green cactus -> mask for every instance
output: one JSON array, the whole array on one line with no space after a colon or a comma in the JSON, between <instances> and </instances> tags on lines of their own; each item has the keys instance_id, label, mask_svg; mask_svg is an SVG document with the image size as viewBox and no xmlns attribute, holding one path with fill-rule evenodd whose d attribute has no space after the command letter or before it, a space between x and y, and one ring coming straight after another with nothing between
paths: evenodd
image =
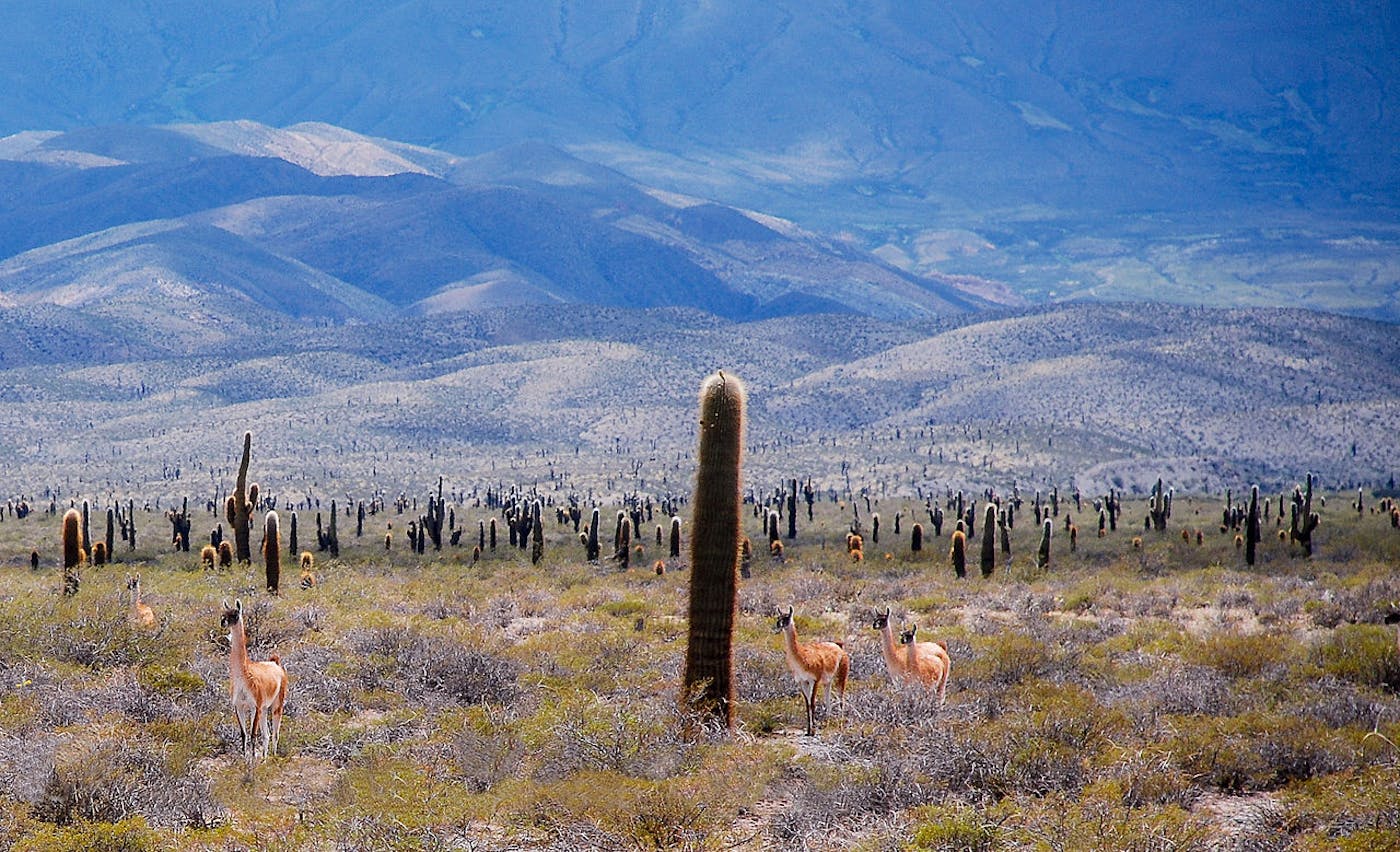
<instances>
[{"instance_id":1,"label":"green cactus","mask_svg":"<svg viewBox=\"0 0 1400 852\"><path fill-rule=\"evenodd\" d=\"M1163 481L1159 477L1154 487L1149 507L1149 515L1152 527L1157 531L1165 531L1167 527L1167 522L1171 514L1171 494L1163 491Z\"/></svg>"},{"instance_id":2,"label":"green cactus","mask_svg":"<svg viewBox=\"0 0 1400 852\"><path fill-rule=\"evenodd\" d=\"M279 593L281 548L280 538L279 519L276 511L268 511L265 517L264 537L262 545L265 568L266 585L268 592L275 595Z\"/></svg>"},{"instance_id":3,"label":"green cactus","mask_svg":"<svg viewBox=\"0 0 1400 852\"><path fill-rule=\"evenodd\" d=\"M233 530L235 545L235 557L241 563L251 563L250 536L251 519L258 500L258 486L255 482L250 486L247 481L251 454L252 435L250 431L244 434L242 455L236 480L235 489L226 502L226 512L227 520Z\"/></svg>"},{"instance_id":4,"label":"green cactus","mask_svg":"<svg viewBox=\"0 0 1400 852\"><path fill-rule=\"evenodd\" d=\"M63 557L64 596L72 597L78 593L80 582L80 568L83 557L81 542L81 515L77 509L69 508L62 518L61 536Z\"/></svg>"},{"instance_id":5,"label":"green cactus","mask_svg":"<svg viewBox=\"0 0 1400 852\"><path fill-rule=\"evenodd\" d=\"M981 543L981 562L980 567L983 578L989 577L993 574L995 567L996 537L996 510L994 504L988 503L985 507L984 514L983 533Z\"/></svg>"},{"instance_id":6,"label":"green cactus","mask_svg":"<svg viewBox=\"0 0 1400 852\"><path fill-rule=\"evenodd\" d=\"M683 672L682 702L732 728L735 699L733 675L733 636L738 606L737 569L741 534L741 470L745 423L746 394L741 381L721 371L703 380L700 395L699 441L690 543L692 567L688 610L689 620L688 640Z\"/></svg>"},{"instance_id":7,"label":"green cactus","mask_svg":"<svg viewBox=\"0 0 1400 852\"><path fill-rule=\"evenodd\" d=\"M1247 565L1254 566L1256 559L1256 546L1261 540L1261 530L1259 504L1259 490L1257 485L1252 488L1246 523L1245 536L1245 555Z\"/></svg>"},{"instance_id":8,"label":"green cactus","mask_svg":"<svg viewBox=\"0 0 1400 852\"><path fill-rule=\"evenodd\" d=\"M1301 545L1306 559L1312 556L1312 535L1319 523L1319 515L1312 510L1313 477L1310 472L1306 478L1306 491L1302 494L1295 488L1291 512L1289 536L1291 540Z\"/></svg>"}]
</instances>

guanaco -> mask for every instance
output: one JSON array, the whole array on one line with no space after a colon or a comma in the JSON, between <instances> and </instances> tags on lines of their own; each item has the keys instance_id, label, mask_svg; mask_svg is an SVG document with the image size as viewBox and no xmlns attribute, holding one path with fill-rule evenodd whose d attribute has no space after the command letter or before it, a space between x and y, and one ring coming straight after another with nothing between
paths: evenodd
<instances>
[{"instance_id":1,"label":"guanaco","mask_svg":"<svg viewBox=\"0 0 1400 852\"><path fill-rule=\"evenodd\" d=\"M951 662L945 646L938 642L918 643L914 649L915 665L910 665L908 648L902 653L896 644L890 620L891 610L888 606L884 611L875 613L871 628L881 631L882 654L891 681L895 683L919 683L930 689L937 689L940 704L945 703L947 682L950 676Z\"/></svg>"},{"instance_id":2,"label":"guanaco","mask_svg":"<svg viewBox=\"0 0 1400 852\"><path fill-rule=\"evenodd\" d=\"M947 681L950 670L946 647L936 642L916 642L918 626L913 624L909 629L902 632L899 641L906 649L903 663L909 680L920 682L930 689L937 687L940 704L945 703Z\"/></svg>"},{"instance_id":3,"label":"guanaco","mask_svg":"<svg viewBox=\"0 0 1400 852\"><path fill-rule=\"evenodd\" d=\"M790 605L786 613L779 613L773 629L774 633L783 632L786 662L803 695L806 718L806 735L814 736L815 718L815 701L818 690L825 684L824 709L829 707L833 686L837 692L839 705L844 706L845 690L851 660L840 642L831 641L807 643L799 643L793 618L794 610Z\"/></svg>"},{"instance_id":4,"label":"guanaco","mask_svg":"<svg viewBox=\"0 0 1400 852\"><path fill-rule=\"evenodd\" d=\"M230 647L230 694L240 732L242 748L252 763L257 757L257 737L261 735L264 756L269 756L277 751L284 705L288 690L288 676L277 654L271 654L269 661L253 662L249 660L241 600L236 600L233 608L226 606L219 622L222 628L227 628Z\"/></svg>"},{"instance_id":5,"label":"guanaco","mask_svg":"<svg viewBox=\"0 0 1400 852\"><path fill-rule=\"evenodd\" d=\"M128 618L131 623L142 628L154 628L157 622L153 611L150 606L144 603L142 599L140 574L138 573L128 578L126 586L131 595L131 601Z\"/></svg>"}]
</instances>

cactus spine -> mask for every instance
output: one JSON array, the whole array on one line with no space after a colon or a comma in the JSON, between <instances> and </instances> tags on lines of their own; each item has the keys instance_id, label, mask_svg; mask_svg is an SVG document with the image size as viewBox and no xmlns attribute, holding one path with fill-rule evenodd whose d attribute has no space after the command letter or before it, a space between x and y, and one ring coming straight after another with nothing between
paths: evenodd
<instances>
[{"instance_id":1,"label":"cactus spine","mask_svg":"<svg viewBox=\"0 0 1400 852\"><path fill-rule=\"evenodd\" d=\"M268 511L265 518L263 549L267 590L274 595L278 593L280 580L280 566L281 550L279 520L276 511Z\"/></svg>"},{"instance_id":2,"label":"cactus spine","mask_svg":"<svg viewBox=\"0 0 1400 852\"><path fill-rule=\"evenodd\" d=\"M996 538L996 512L994 504L988 503L985 508L984 513L983 534L981 544L981 562L980 567L983 578L989 577L993 574L995 566Z\"/></svg>"},{"instance_id":3,"label":"cactus spine","mask_svg":"<svg viewBox=\"0 0 1400 852\"><path fill-rule=\"evenodd\" d=\"M258 496L258 487L256 483L249 486L247 480L251 454L252 435L250 431L244 434L243 450L235 485L235 490L226 503L226 516L234 534L236 559L242 563L251 563L250 536L251 517L256 505Z\"/></svg>"},{"instance_id":4,"label":"cactus spine","mask_svg":"<svg viewBox=\"0 0 1400 852\"><path fill-rule=\"evenodd\" d=\"M733 660L733 635L738 603L736 571L741 533L740 475L745 424L746 393L741 382L720 372L703 380L700 396L699 440L692 526L690 540L692 569L689 599L689 627L681 700L727 726L732 728L734 704Z\"/></svg>"}]
</instances>

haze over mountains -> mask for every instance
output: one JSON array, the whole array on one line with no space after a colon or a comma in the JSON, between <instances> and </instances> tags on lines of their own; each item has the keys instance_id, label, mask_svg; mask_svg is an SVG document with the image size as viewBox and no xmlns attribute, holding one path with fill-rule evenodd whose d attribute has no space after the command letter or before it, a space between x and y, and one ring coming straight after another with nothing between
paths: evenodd
<instances>
[{"instance_id":1,"label":"haze over mountains","mask_svg":"<svg viewBox=\"0 0 1400 852\"><path fill-rule=\"evenodd\" d=\"M843 231L893 265L918 274L970 275L1001 281L1032 301L1072 298L1169 300L1187 304L1292 306L1396 319L1400 206L1400 16L1385 2L1274 2L1219 5L1059 2L994 3L686 2L496 4L311 0L183 4L161 0L143 4L50 2L18 5L0 38L0 74L10 94L0 106L0 133L250 119L276 128L313 121L465 156L513 149L517 169L549 171L549 148L511 148L539 141L620 171L649 186L773 214L819 232ZM377 164L383 173L404 167L390 156Z\"/></svg>"},{"instance_id":2,"label":"haze over mountains","mask_svg":"<svg viewBox=\"0 0 1400 852\"><path fill-rule=\"evenodd\" d=\"M755 390L755 472L773 477L858 463L866 481L909 493L932 483L1143 485L1166 473L1186 489L1284 483L1312 468L1329 484L1378 483L1397 472L1392 440L1400 426L1400 163L1400 22L1386 3L1093 6L1082 2L803 4L644 0L629 6L294 2L156 3L22 4L0 38L0 210L0 460L21 481L136 490L177 467L215 477L228 436L209 424L275 423L263 462L299 487L416 485L425 468L548 480L561 487L617 489L637 462L670 484L687 482L695 386L715 366L738 370Z\"/></svg>"}]
</instances>

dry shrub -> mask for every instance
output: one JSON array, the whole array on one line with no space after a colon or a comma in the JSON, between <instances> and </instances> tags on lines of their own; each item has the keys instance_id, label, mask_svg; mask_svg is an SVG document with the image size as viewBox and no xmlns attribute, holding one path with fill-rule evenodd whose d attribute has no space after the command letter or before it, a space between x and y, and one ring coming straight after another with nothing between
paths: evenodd
<instances>
[{"instance_id":1,"label":"dry shrub","mask_svg":"<svg viewBox=\"0 0 1400 852\"><path fill-rule=\"evenodd\" d=\"M463 705L485 703L508 704L518 696L518 666L507 659L449 638L427 636L410 627L396 626L357 631L350 637L356 652L362 658L358 673L360 686L367 689L399 688L414 699L437 698Z\"/></svg>"},{"instance_id":2,"label":"dry shrub","mask_svg":"<svg viewBox=\"0 0 1400 852\"><path fill-rule=\"evenodd\" d=\"M1187 660L1211 667L1231 678L1255 677L1297 655L1298 650L1294 641L1286 637L1262 634L1217 633L1196 641L1187 650Z\"/></svg>"},{"instance_id":3,"label":"dry shrub","mask_svg":"<svg viewBox=\"0 0 1400 852\"><path fill-rule=\"evenodd\" d=\"M227 820L227 813L213 798L207 781L187 774L172 774L164 745L120 736L112 739L80 740L59 748L42 788L31 802L34 818L57 825L69 825L82 822L114 823L138 815L157 826L186 828L207 828Z\"/></svg>"}]
</instances>

